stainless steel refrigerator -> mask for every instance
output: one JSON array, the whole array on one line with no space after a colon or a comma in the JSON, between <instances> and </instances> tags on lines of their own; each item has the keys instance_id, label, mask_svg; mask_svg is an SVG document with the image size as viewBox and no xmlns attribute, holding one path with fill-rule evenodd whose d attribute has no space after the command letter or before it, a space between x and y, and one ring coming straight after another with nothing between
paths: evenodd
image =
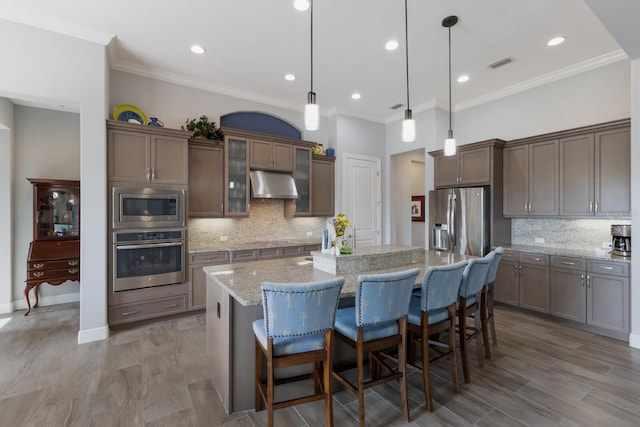
<instances>
[{"instance_id":1,"label":"stainless steel refrigerator","mask_svg":"<svg viewBox=\"0 0 640 427\"><path fill-rule=\"evenodd\" d=\"M489 233L490 219L488 187L471 187L467 188L454 188L434 190L429 193L429 211L430 249L450 252L468 255L483 256L489 252L490 248Z\"/></svg>"}]
</instances>

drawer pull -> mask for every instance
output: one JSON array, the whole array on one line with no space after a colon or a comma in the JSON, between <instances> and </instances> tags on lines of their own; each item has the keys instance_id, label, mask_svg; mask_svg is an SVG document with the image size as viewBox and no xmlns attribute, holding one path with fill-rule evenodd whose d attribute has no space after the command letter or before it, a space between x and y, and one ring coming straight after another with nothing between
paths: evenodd
<instances>
[{"instance_id":1,"label":"drawer pull","mask_svg":"<svg viewBox=\"0 0 640 427\"><path fill-rule=\"evenodd\" d=\"M163 307L165 309L174 308L178 306L177 304L169 304L171 305L167 305Z\"/></svg>"},{"instance_id":2,"label":"drawer pull","mask_svg":"<svg viewBox=\"0 0 640 427\"><path fill-rule=\"evenodd\" d=\"M45 273L41 271L37 271L39 272L35 272L32 274L36 277L40 277L44 276Z\"/></svg>"},{"instance_id":3,"label":"drawer pull","mask_svg":"<svg viewBox=\"0 0 640 427\"><path fill-rule=\"evenodd\" d=\"M68 273L73 274L77 273L80 270L76 268L71 268L73 269L68 269Z\"/></svg>"},{"instance_id":4,"label":"drawer pull","mask_svg":"<svg viewBox=\"0 0 640 427\"><path fill-rule=\"evenodd\" d=\"M602 266L603 269L609 270L613 270L613 267L607 266Z\"/></svg>"},{"instance_id":5,"label":"drawer pull","mask_svg":"<svg viewBox=\"0 0 640 427\"><path fill-rule=\"evenodd\" d=\"M132 311L128 312L122 312L122 316L127 316L139 313L139 311Z\"/></svg>"},{"instance_id":6,"label":"drawer pull","mask_svg":"<svg viewBox=\"0 0 640 427\"><path fill-rule=\"evenodd\" d=\"M33 266L33 268L42 268L44 267L44 263L34 263Z\"/></svg>"},{"instance_id":7,"label":"drawer pull","mask_svg":"<svg viewBox=\"0 0 640 427\"><path fill-rule=\"evenodd\" d=\"M535 261L541 261L541 258L534 258Z\"/></svg>"},{"instance_id":8,"label":"drawer pull","mask_svg":"<svg viewBox=\"0 0 640 427\"><path fill-rule=\"evenodd\" d=\"M575 264L575 262L569 262L563 261L562 264L566 265L570 265L574 266Z\"/></svg>"},{"instance_id":9,"label":"drawer pull","mask_svg":"<svg viewBox=\"0 0 640 427\"><path fill-rule=\"evenodd\" d=\"M76 260L70 260L72 261L68 261L68 265L73 266L77 265L78 263L78 261Z\"/></svg>"}]
</instances>

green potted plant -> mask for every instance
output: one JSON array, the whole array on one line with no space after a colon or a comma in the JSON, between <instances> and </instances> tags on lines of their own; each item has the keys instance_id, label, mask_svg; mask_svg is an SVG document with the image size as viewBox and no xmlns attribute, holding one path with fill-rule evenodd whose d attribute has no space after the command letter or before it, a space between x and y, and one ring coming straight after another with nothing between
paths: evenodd
<instances>
[{"instance_id":1,"label":"green potted plant","mask_svg":"<svg viewBox=\"0 0 640 427\"><path fill-rule=\"evenodd\" d=\"M209 119L206 115L202 115L199 120L193 119L187 119L185 123L186 124L182 126L182 130L186 130L194 132L193 137L201 139L223 140L224 136L221 130L217 127L215 122L209 120Z\"/></svg>"}]
</instances>

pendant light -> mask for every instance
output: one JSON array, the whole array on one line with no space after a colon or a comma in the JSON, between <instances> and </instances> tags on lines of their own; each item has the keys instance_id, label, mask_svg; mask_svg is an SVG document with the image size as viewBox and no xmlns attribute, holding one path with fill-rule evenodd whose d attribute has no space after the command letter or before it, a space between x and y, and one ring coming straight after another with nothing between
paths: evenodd
<instances>
[{"instance_id":1,"label":"pendant light","mask_svg":"<svg viewBox=\"0 0 640 427\"><path fill-rule=\"evenodd\" d=\"M305 105L304 116L305 128L310 131L314 131L318 129L319 125L319 109L316 103L316 95L313 89L313 0L310 0L310 14L311 18L310 35L310 47L311 67L310 81L311 85L307 97L307 104Z\"/></svg>"},{"instance_id":2,"label":"pendant light","mask_svg":"<svg viewBox=\"0 0 640 427\"><path fill-rule=\"evenodd\" d=\"M451 156L456 154L456 142L453 136L452 125L451 87L452 86L451 81L451 27L455 25L458 21L458 16L449 16L442 20L442 26L449 29L449 43L448 47L449 55L449 70L448 74L449 80L449 123L448 136L444 143L444 156Z\"/></svg>"},{"instance_id":3,"label":"pendant light","mask_svg":"<svg viewBox=\"0 0 640 427\"><path fill-rule=\"evenodd\" d=\"M402 142L414 142L416 135L416 130L415 121L412 117L412 112L410 108L409 97L409 72L408 49L408 23L407 0L405 0L405 51L406 73L406 86L407 108L405 111L405 117L402 123Z\"/></svg>"}]
</instances>

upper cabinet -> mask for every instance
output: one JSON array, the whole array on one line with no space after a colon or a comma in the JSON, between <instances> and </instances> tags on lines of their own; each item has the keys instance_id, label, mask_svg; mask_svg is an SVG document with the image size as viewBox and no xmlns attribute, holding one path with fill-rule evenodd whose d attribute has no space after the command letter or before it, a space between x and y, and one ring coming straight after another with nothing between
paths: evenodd
<instances>
[{"instance_id":1,"label":"upper cabinet","mask_svg":"<svg viewBox=\"0 0 640 427\"><path fill-rule=\"evenodd\" d=\"M225 184L224 197L225 199L224 214L229 217L236 216L249 216L250 181L249 174L249 139L226 134L225 139Z\"/></svg>"},{"instance_id":2,"label":"upper cabinet","mask_svg":"<svg viewBox=\"0 0 640 427\"><path fill-rule=\"evenodd\" d=\"M335 212L335 173L334 166L335 158L320 156L313 156L312 163L312 174L311 207L313 216L333 216Z\"/></svg>"},{"instance_id":3,"label":"upper cabinet","mask_svg":"<svg viewBox=\"0 0 640 427\"><path fill-rule=\"evenodd\" d=\"M629 119L611 122L509 142L504 151L504 178L505 182L504 215L512 217L532 216L577 218L600 217L630 217L630 134Z\"/></svg>"},{"instance_id":4,"label":"upper cabinet","mask_svg":"<svg viewBox=\"0 0 640 427\"><path fill-rule=\"evenodd\" d=\"M484 147L466 150L459 150L455 156L439 156L434 158L435 168L435 188L458 186L481 185L489 185L492 177L491 170L491 146Z\"/></svg>"},{"instance_id":5,"label":"upper cabinet","mask_svg":"<svg viewBox=\"0 0 640 427\"><path fill-rule=\"evenodd\" d=\"M312 216L311 203L311 187L312 179L311 160L312 156L310 148L300 147L294 147L294 163L293 176L298 194L298 199L293 199L285 200L285 216L289 217L298 216Z\"/></svg>"},{"instance_id":6,"label":"upper cabinet","mask_svg":"<svg viewBox=\"0 0 640 427\"><path fill-rule=\"evenodd\" d=\"M292 172L293 168L293 146L290 144L254 139L250 141L250 169L257 169Z\"/></svg>"},{"instance_id":7,"label":"upper cabinet","mask_svg":"<svg viewBox=\"0 0 640 427\"><path fill-rule=\"evenodd\" d=\"M552 140L531 144L527 144L504 148L504 215L509 217L526 216L550 216L558 214L558 140Z\"/></svg>"},{"instance_id":8,"label":"upper cabinet","mask_svg":"<svg viewBox=\"0 0 640 427\"><path fill-rule=\"evenodd\" d=\"M224 145L193 139L189 141L189 170L188 217L206 217L211 218L224 216Z\"/></svg>"},{"instance_id":9,"label":"upper cabinet","mask_svg":"<svg viewBox=\"0 0 640 427\"><path fill-rule=\"evenodd\" d=\"M156 184L187 185L188 181L188 154L187 141L192 133L179 130L134 124L116 121L107 121L108 147L108 180L115 181L138 182L142 184Z\"/></svg>"}]
</instances>

